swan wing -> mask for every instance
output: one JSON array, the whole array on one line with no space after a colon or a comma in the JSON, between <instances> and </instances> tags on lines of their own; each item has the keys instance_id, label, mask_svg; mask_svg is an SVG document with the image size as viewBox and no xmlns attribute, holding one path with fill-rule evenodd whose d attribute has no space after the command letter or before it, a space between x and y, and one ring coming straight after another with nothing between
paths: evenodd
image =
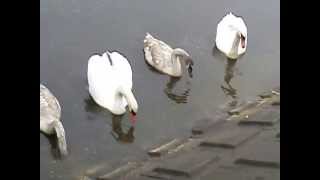
<instances>
[{"instance_id":1,"label":"swan wing","mask_svg":"<svg viewBox=\"0 0 320 180\"><path fill-rule=\"evenodd\" d=\"M60 118L61 110L60 104L59 103L55 96L52 94L48 88L41 84L40 85L40 121L42 117L51 116L52 116L58 119Z\"/></svg>"},{"instance_id":2,"label":"swan wing","mask_svg":"<svg viewBox=\"0 0 320 180\"><path fill-rule=\"evenodd\" d=\"M152 57L153 62L155 62L155 63L160 69L165 68L171 64L172 64L171 59L171 55L173 51L172 48L165 43L161 41L158 40L150 49L150 53Z\"/></svg>"},{"instance_id":3,"label":"swan wing","mask_svg":"<svg viewBox=\"0 0 320 180\"><path fill-rule=\"evenodd\" d=\"M107 55L105 54L101 55L103 56L97 55L95 55L91 56L88 62L88 69L87 73L89 84L89 85L95 82L98 83L106 82L112 73L111 64Z\"/></svg>"},{"instance_id":4,"label":"swan wing","mask_svg":"<svg viewBox=\"0 0 320 180\"><path fill-rule=\"evenodd\" d=\"M127 59L121 54L118 52L115 51L109 54L112 60L113 64L112 69L113 67L114 74L118 80L119 84L132 88L132 71L131 66Z\"/></svg>"},{"instance_id":5,"label":"swan wing","mask_svg":"<svg viewBox=\"0 0 320 180\"><path fill-rule=\"evenodd\" d=\"M111 107L111 103L113 103L109 100L114 96L117 82L116 76L114 76L114 72L111 65L108 57L106 53L105 52L102 56L98 55L95 55L91 56L88 62L88 72L87 76L90 94L97 103L105 107Z\"/></svg>"}]
</instances>

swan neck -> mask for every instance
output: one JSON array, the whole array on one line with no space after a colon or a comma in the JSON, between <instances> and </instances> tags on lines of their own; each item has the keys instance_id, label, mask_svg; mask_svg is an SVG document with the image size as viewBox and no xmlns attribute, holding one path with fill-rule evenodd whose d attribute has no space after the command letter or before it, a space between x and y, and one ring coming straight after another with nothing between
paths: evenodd
<instances>
[{"instance_id":1,"label":"swan neck","mask_svg":"<svg viewBox=\"0 0 320 180\"><path fill-rule=\"evenodd\" d=\"M173 52L171 56L172 66L172 73L175 74L179 74L181 70L180 69L181 67L179 66L181 66L179 62L177 61L180 61L179 55L177 53Z\"/></svg>"},{"instance_id":2,"label":"swan neck","mask_svg":"<svg viewBox=\"0 0 320 180\"><path fill-rule=\"evenodd\" d=\"M173 54L177 56L184 56L189 57L190 55L184 50L180 48L177 48L173 49L172 55Z\"/></svg>"},{"instance_id":3,"label":"swan neck","mask_svg":"<svg viewBox=\"0 0 320 180\"><path fill-rule=\"evenodd\" d=\"M237 55L238 53L238 49L240 41L240 36L237 34L236 33L231 49L230 54L233 54Z\"/></svg>"},{"instance_id":4,"label":"swan neck","mask_svg":"<svg viewBox=\"0 0 320 180\"><path fill-rule=\"evenodd\" d=\"M136 100L131 90L132 89L121 87L120 88L120 92L125 98L128 104L130 110L132 110L136 113L138 110L138 105Z\"/></svg>"},{"instance_id":5,"label":"swan neck","mask_svg":"<svg viewBox=\"0 0 320 180\"><path fill-rule=\"evenodd\" d=\"M66 155L68 154L67 149L65 134L64 128L63 127L61 121L57 120L58 121L54 121L54 128L57 136L58 144L59 149L61 154L65 156Z\"/></svg>"},{"instance_id":6,"label":"swan neck","mask_svg":"<svg viewBox=\"0 0 320 180\"><path fill-rule=\"evenodd\" d=\"M175 66L179 63L176 62L179 60L178 56L180 55L176 53L178 52L173 51L171 55L171 60L173 65Z\"/></svg>"},{"instance_id":7,"label":"swan neck","mask_svg":"<svg viewBox=\"0 0 320 180\"><path fill-rule=\"evenodd\" d=\"M173 65L173 70L175 74L179 74L181 70L181 64L177 61L180 61L179 55L181 57L189 57L190 55L184 50L179 48L175 48L172 53L171 58Z\"/></svg>"}]
</instances>

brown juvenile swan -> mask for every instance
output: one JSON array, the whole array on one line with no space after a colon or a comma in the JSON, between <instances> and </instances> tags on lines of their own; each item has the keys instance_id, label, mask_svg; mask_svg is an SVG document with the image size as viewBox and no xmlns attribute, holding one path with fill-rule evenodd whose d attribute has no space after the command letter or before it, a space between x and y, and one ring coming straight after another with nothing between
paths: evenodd
<instances>
[{"instance_id":1,"label":"brown juvenile swan","mask_svg":"<svg viewBox=\"0 0 320 180\"><path fill-rule=\"evenodd\" d=\"M155 38L148 33L147 33L144 40L144 48L145 58L149 65L153 67L157 70L165 74L167 74L174 77L181 77L182 75L182 64L181 66L182 60L183 60L187 67L189 72L189 74L192 70L193 61L191 60L190 56L185 50L178 48L173 49L168 45L162 41L159 40Z\"/></svg>"},{"instance_id":2,"label":"brown juvenile swan","mask_svg":"<svg viewBox=\"0 0 320 180\"><path fill-rule=\"evenodd\" d=\"M65 137L65 133L64 129L60 120L61 112L61 108L59 104L59 103L55 97L44 85L40 84L40 131L41 131L46 134L51 135L55 134L57 137L59 150L62 155L68 155L66 141Z\"/></svg>"}]
</instances>

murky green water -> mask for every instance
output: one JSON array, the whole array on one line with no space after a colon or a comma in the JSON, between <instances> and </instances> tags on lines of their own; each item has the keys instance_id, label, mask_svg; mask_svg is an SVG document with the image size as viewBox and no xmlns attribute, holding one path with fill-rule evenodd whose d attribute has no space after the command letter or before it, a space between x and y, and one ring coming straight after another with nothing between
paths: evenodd
<instances>
[{"instance_id":1,"label":"murky green water","mask_svg":"<svg viewBox=\"0 0 320 180\"><path fill-rule=\"evenodd\" d=\"M62 107L62 119L67 135L67 141L70 154L65 160L55 160L48 138L40 133L40 176L41 180L54 179L73 180L87 169L103 162L111 166L137 158L146 156L144 151L153 144L167 138L188 134L193 123L197 120L211 115L223 104L231 100L233 96L243 99L248 99L267 89L280 85L280 6L277 0L266 1L246 0L204 0L200 1L188 0L134 0L72 0L68 1L58 0L53 1L41 0L40 18L41 28L41 70L41 82L47 86L59 100ZM123 116L121 121L113 119L109 112L97 106L90 100L87 88L86 70L88 58L94 53L101 53L108 49L120 51L127 56L132 65L134 92L139 104L138 121L135 128L128 133L129 128L128 115ZM162 75L151 70L144 61L143 50L143 40L146 31L175 47L182 47L191 54L195 63L193 70L193 77L190 82L186 76L176 82L170 81L169 77ZM218 54L212 55L217 23L229 10L244 17L248 29L248 44L247 53L234 64L229 64L228 69L226 59ZM187 103L176 103L175 98L188 90ZM222 90L221 85L227 87L225 80L230 80L233 89ZM172 94L164 93L167 87L172 88Z\"/></svg>"}]
</instances>

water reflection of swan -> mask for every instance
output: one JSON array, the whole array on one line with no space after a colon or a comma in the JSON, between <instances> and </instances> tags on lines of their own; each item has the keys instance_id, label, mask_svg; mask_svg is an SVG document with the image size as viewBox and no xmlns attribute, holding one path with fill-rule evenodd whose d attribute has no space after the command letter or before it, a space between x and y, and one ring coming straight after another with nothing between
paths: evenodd
<instances>
[{"instance_id":1,"label":"water reflection of swan","mask_svg":"<svg viewBox=\"0 0 320 180\"><path fill-rule=\"evenodd\" d=\"M134 127L132 125L126 133L123 130L123 128L121 124L122 119L124 115L113 115L112 113L112 122L111 127L112 125L112 130L111 135L118 141L126 143L132 143L134 140L134 134L133 136L134 131ZM100 114L103 116L105 116L110 113L96 104L90 95L84 100L85 104L85 109L88 113L89 112L96 114ZM89 116L88 120L89 119L94 119Z\"/></svg>"},{"instance_id":2,"label":"water reflection of swan","mask_svg":"<svg viewBox=\"0 0 320 180\"><path fill-rule=\"evenodd\" d=\"M237 95L237 90L231 85L231 81L234 76L234 71L237 60L229 60L228 58L225 71L224 82L225 82L227 86L221 85L221 88L226 95L231 97L234 100L231 103L231 105L236 105L238 96Z\"/></svg>"},{"instance_id":3,"label":"water reflection of swan","mask_svg":"<svg viewBox=\"0 0 320 180\"><path fill-rule=\"evenodd\" d=\"M123 129L121 122L123 116L119 115L113 115L112 120L112 131L111 133L116 140L121 142L124 143L132 143L134 140L134 128L132 125L127 132L124 132Z\"/></svg>"},{"instance_id":4,"label":"water reflection of swan","mask_svg":"<svg viewBox=\"0 0 320 180\"><path fill-rule=\"evenodd\" d=\"M55 135L57 139L57 143L59 148L60 153L64 156L68 154L64 128L60 120L61 112L61 108L57 99L56 98L44 85L40 84L40 131L46 134L51 136Z\"/></svg>"},{"instance_id":5,"label":"water reflection of swan","mask_svg":"<svg viewBox=\"0 0 320 180\"><path fill-rule=\"evenodd\" d=\"M90 112L96 114L103 114L105 116L109 114L111 114L103 108L102 108L96 103L94 101L90 95L88 97L84 99L85 105L84 109L85 107L86 112ZM88 116L88 120L95 119L90 116Z\"/></svg>"},{"instance_id":6,"label":"water reflection of swan","mask_svg":"<svg viewBox=\"0 0 320 180\"><path fill-rule=\"evenodd\" d=\"M166 86L166 88L164 90L165 94L169 97L168 98L176 102L177 103L187 103L188 97L190 93L190 89L189 87L185 89L182 93L178 94L177 93L173 93L173 89L176 85L176 84L180 79L181 78L171 77L170 78L170 79ZM191 82L187 81L187 85L190 85L190 83Z\"/></svg>"},{"instance_id":7,"label":"water reflection of swan","mask_svg":"<svg viewBox=\"0 0 320 180\"><path fill-rule=\"evenodd\" d=\"M234 77L236 69L236 64L238 61L238 59L231 59L227 57L221 52L220 52L215 44L212 50L212 56L221 61L226 62L226 65L224 77L224 81L226 85L226 86L222 84L221 87L221 88L225 94L226 95L231 97L232 99L232 100L229 104L230 106L234 106L237 105L238 102L237 89L235 88L231 85L231 81ZM238 72L240 75L242 74ZM239 58L241 58L240 56Z\"/></svg>"}]
</instances>

